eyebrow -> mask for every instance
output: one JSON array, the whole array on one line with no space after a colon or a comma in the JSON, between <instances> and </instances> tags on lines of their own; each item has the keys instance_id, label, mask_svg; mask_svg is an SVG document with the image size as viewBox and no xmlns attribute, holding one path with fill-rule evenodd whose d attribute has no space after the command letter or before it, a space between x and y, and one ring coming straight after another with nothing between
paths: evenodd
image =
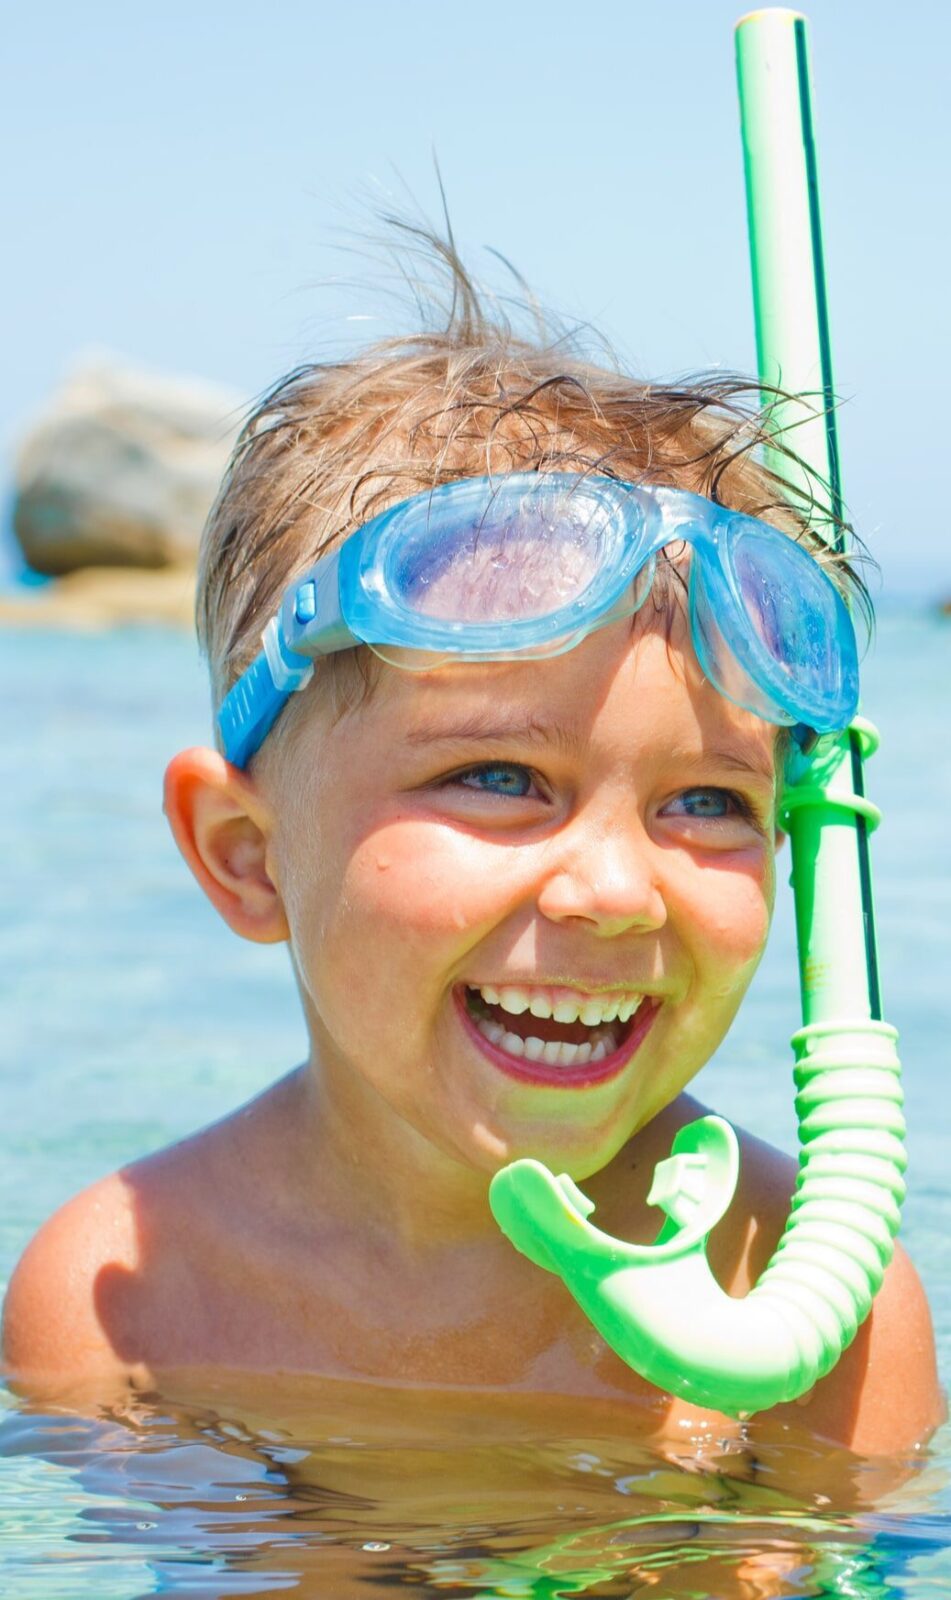
<instances>
[{"instance_id":1,"label":"eyebrow","mask_svg":"<svg viewBox=\"0 0 951 1600\"><path fill-rule=\"evenodd\" d=\"M452 745L477 743L500 744L509 741L552 747L565 754L576 755L585 743L579 734L559 723L536 718L504 720L493 709L479 710L448 723L435 720L421 722L406 734L406 742L413 746L440 744ZM671 758L698 769L712 765L762 779L771 784L775 782L775 770L770 760L746 755L735 747L715 746L693 751L669 751Z\"/></svg>"},{"instance_id":2,"label":"eyebrow","mask_svg":"<svg viewBox=\"0 0 951 1600\"><path fill-rule=\"evenodd\" d=\"M484 711L478 710L444 725L437 720L422 722L407 732L406 740L410 745L473 743L498 743L513 740L535 745L548 745L570 754L577 753L583 742L580 736L559 723L545 721L535 717L506 720L490 709Z\"/></svg>"},{"instance_id":3,"label":"eyebrow","mask_svg":"<svg viewBox=\"0 0 951 1600\"><path fill-rule=\"evenodd\" d=\"M692 764L699 767L708 764L758 777L773 784L776 776L774 764L770 761L744 755L734 748L715 747L702 749L698 752L684 753L679 757L687 764Z\"/></svg>"}]
</instances>

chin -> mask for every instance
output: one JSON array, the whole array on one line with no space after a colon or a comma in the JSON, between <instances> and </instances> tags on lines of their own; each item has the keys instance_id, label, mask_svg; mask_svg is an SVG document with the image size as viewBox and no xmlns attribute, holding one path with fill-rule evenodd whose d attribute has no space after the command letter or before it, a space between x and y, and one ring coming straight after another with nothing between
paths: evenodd
<instances>
[{"instance_id":1,"label":"chin","mask_svg":"<svg viewBox=\"0 0 951 1600\"><path fill-rule=\"evenodd\" d=\"M632 1136L627 1130L620 1139L615 1125L611 1130L585 1132L577 1128L558 1128L548 1124L500 1137L496 1143L498 1153L493 1164L493 1171L519 1159L533 1159L550 1168L556 1174L565 1173L579 1183L608 1167Z\"/></svg>"}]
</instances>

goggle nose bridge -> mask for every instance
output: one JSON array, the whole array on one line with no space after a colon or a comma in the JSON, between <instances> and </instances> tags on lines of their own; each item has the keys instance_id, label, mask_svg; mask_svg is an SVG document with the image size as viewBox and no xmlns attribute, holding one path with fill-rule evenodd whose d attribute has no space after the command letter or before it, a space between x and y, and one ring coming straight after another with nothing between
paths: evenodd
<instances>
[{"instance_id":1,"label":"goggle nose bridge","mask_svg":"<svg viewBox=\"0 0 951 1600\"><path fill-rule=\"evenodd\" d=\"M654 529L652 537L645 528L641 534L647 534L640 559L630 575L636 590L646 568L650 568L650 581L645 584L635 609L640 609L650 592L656 572L658 560L671 545L681 544L689 553L689 568L686 578L688 599L692 607L696 571L694 557L697 553L701 564L712 561L718 565L729 580L730 574L724 566L724 553L715 529L701 507L700 514L678 511L675 503L666 500L660 504L660 527Z\"/></svg>"}]
</instances>

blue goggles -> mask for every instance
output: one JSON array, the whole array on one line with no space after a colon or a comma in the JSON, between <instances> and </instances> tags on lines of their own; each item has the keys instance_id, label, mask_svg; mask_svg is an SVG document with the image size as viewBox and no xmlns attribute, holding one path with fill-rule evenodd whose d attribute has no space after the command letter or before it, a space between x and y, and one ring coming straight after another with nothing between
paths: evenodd
<instances>
[{"instance_id":1,"label":"blue goggles","mask_svg":"<svg viewBox=\"0 0 951 1600\"><path fill-rule=\"evenodd\" d=\"M805 549L774 527L686 491L573 474L519 473L501 477L458 480L416 495L367 522L292 584L263 635L264 650L236 682L222 704L218 719L225 755L240 768L256 753L290 696L309 682L315 659L362 644L403 670L431 670L442 663L542 659L566 652L598 628L637 611L650 592L658 553L681 540L690 547L689 610L694 649L706 678L730 701L771 722L821 733L841 730L852 720L858 704L858 663L854 626L835 584Z\"/></svg>"}]
</instances>

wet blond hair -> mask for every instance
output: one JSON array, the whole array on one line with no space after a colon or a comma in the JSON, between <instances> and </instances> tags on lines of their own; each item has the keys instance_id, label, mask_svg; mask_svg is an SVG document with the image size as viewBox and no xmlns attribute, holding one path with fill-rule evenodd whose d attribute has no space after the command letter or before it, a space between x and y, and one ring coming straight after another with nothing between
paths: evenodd
<instances>
[{"instance_id":1,"label":"wet blond hair","mask_svg":"<svg viewBox=\"0 0 951 1600\"><path fill-rule=\"evenodd\" d=\"M303 365L280 380L258 403L243 428L202 536L196 605L199 640L209 663L215 711L233 683L261 650L261 635L291 581L370 517L410 496L452 480L527 470L591 473L688 489L749 515L762 517L806 544L830 569L839 586L867 610L867 592L852 566L815 530L822 485L806 504L761 462L764 445L795 455L771 430L759 383L734 375L702 375L676 383L650 383L627 376L607 355L602 365L579 352L579 339L556 328L533 307L535 336L515 332L498 300L477 288L448 238L399 223L443 270L451 292L448 308L430 329L379 341L344 359ZM372 686L375 668L366 649L341 652L321 663L313 681L331 694L338 714ZM294 721L285 711L268 746Z\"/></svg>"}]
</instances>

